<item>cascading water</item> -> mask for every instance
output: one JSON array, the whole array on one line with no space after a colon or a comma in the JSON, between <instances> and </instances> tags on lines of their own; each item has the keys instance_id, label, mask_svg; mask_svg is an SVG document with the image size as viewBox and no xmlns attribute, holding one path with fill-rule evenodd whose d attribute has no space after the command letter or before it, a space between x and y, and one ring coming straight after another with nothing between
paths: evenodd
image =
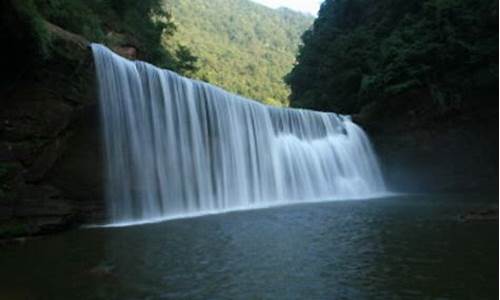
<instances>
[{"instance_id":1,"label":"cascading water","mask_svg":"<svg viewBox=\"0 0 500 300\"><path fill-rule=\"evenodd\" d=\"M110 216L112 223L137 222L299 202L375 197L384 194L386 190L376 158L366 134L346 116L298 109L273 108L238 96L206 83L188 79L140 61L133 62L116 55L104 46L93 44L92 48L96 65L103 127L107 176L106 190Z\"/></svg>"}]
</instances>

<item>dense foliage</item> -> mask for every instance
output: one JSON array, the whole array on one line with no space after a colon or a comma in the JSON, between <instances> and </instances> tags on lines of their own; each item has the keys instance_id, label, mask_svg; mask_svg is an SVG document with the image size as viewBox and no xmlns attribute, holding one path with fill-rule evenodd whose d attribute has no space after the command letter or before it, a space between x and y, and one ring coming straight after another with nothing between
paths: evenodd
<instances>
[{"instance_id":1,"label":"dense foliage","mask_svg":"<svg viewBox=\"0 0 500 300\"><path fill-rule=\"evenodd\" d=\"M282 77L291 70L300 41L300 35L313 23L313 17L285 9L274 10L246 0L164 0L167 7L174 17L174 21L178 25L179 33L175 36L174 40L188 46L199 59L199 71L193 75L198 78L215 84L236 93L272 104L286 104L290 89L283 83Z\"/></svg>"},{"instance_id":2,"label":"dense foliage","mask_svg":"<svg viewBox=\"0 0 500 300\"><path fill-rule=\"evenodd\" d=\"M362 106L372 101L379 101L412 90L425 88L429 90L436 105L440 108L459 105L473 89L495 93L498 82L498 0L326 0L313 27L303 35L303 45L297 58L298 63L285 79L292 89L291 100L292 106L351 113L359 111Z\"/></svg>"},{"instance_id":3,"label":"dense foliage","mask_svg":"<svg viewBox=\"0 0 500 300\"><path fill-rule=\"evenodd\" d=\"M164 11L161 0L143 0L139 1L131 0L20 0L19 10L29 12L32 20L43 18L71 32L77 33L94 42L100 42L112 46L132 45L139 49L141 58L161 66L169 68L182 73L188 73L196 70L196 59L186 47L172 45L168 48L164 47L163 41L170 39L174 34L176 27L171 19L171 15ZM40 31L40 35L44 33L42 24L37 24L36 28ZM44 41L48 39L44 37Z\"/></svg>"}]
</instances>

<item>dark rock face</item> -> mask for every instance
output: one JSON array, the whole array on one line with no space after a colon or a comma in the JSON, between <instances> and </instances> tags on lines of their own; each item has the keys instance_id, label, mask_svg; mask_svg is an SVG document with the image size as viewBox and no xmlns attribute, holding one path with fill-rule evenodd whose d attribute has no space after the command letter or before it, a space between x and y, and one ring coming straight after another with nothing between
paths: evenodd
<instances>
[{"instance_id":1,"label":"dark rock face","mask_svg":"<svg viewBox=\"0 0 500 300\"><path fill-rule=\"evenodd\" d=\"M52 37L54 52L49 58L43 61L21 56L9 57L13 71L18 64L18 71L7 75L11 77L9 83L0 87L0 238L41 234L64 229L86 222L95 222L103 219L102 179L98 109L92 56L88 48L88 42L81 38L50 24L46 24ZM17 48L19 53L29 53L26 41L17 34L4 38L14 50ZM12 22L7 30L22 30L22 24L16 27Z\"/></svg>"},{"instance_id":2,"label":"dark rock face","mask_svg":"<svg viewBox=\"0 0 500 300\"><path fill-rule=\"evenodd\" d=\"M498 91L491 91L486 95L471 95L471 99L466 99L459 105L443 108L433 103L430 92L425 90L417 90L391 99L377 107L373 106L367 108L355 118L369 133L379 156L387 182L393 190L408 192L457 192L470 191L489 192L498 191Z\"/></svg>"}]
</instances>

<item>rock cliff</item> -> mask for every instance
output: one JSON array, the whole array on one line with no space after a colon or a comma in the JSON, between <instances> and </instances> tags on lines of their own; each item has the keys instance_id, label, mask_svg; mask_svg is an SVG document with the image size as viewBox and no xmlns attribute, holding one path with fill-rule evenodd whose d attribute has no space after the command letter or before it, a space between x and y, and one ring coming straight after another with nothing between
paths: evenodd
<instances>
[{"instance_id":1,"label":"rock cliff","mask_svg":"<svg viewBox=\"0 0 500 300\"><path fill-rule=\"evenodd\" d=\"M424 193L428 192L498 192L498 90L487 91L480 94L471 93L472 99L467 99L450 107L440 107L434 103L429 90L421 89L400 95L375 106L368 107L354 118L368 131L380 158L386 179L390 187L395 191Z\"/></svg>"},{"instance_id":2,"label":"rock cliff","mask_svg":"<svg viewBox=\"0 0 500 300\"><path fill-rule=\"evenodd\" d=\"M40 234L70 227L83 222L93 222L102 219L103 211L101 170L99 124L94 83L93 59L86 40L47 22L46 27L54 50L48 58L42 59L34 53L27 24L5 1L2 5L2 45L8 45L2 56L5 68L2 72L2 85L0 89L0 183L0 237Z\"/></svg>"}]
</instances>

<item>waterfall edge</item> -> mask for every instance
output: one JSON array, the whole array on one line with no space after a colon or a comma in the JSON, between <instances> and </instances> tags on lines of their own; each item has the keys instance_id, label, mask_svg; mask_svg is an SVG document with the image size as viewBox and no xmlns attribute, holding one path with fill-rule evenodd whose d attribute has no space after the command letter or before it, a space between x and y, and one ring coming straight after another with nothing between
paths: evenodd
<instances>
[{"instance_id":1,"label":"waterfall edge","mask_svg":"<svg viewBox=\"0 0 500 300\"><path fill-rule=\"evenodd\" d=\"M98 84L106 164L106 196L110 221L116 224L136 223L195 215L200 215L301 203L346 199L371 198L388 193L374 152L366 133L347 116L301 109L271 107L228 92L204 82L189 79L140 61L130 61L117 55L102 45L92 44Z\"/></svg>"}]
</instances>

